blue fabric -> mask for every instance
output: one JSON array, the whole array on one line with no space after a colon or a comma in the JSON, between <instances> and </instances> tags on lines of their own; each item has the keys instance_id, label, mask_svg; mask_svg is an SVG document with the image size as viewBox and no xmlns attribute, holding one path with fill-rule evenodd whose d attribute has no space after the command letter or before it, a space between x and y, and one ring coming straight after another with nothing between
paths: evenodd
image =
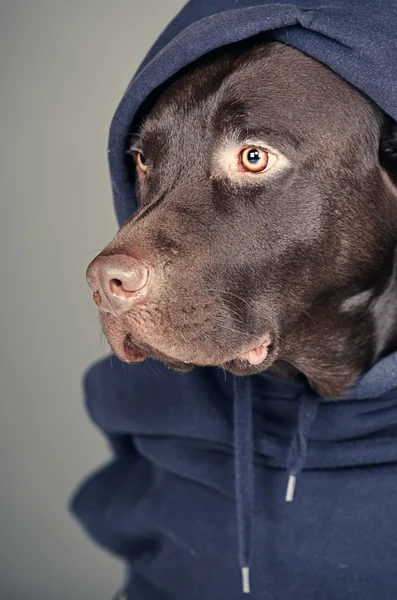
<instances>
[{"instance_id":1,"label":"blue fabric","mask_svg":"<svg viewBox=\"0 0 397 600\"><path fill-rule=\"evenodd\" d=\"M235 600L243 598L238 560L238 533L236 528L232 391L236 377L217 368L201 368L185 374L175 373L152 359L129 367L112 356L94 365L85 376L85 392L88 412L97 426L105 433L116 454L112 462L89 477L76 493L71 506L87 531L99 544L123 558L129 566L125 589L133 600L184 599ZM255 487L251 550L251 598L275 600L336 600L391 600L397 597L396 559L397 524L397 357L393 354L379 362L375 374L367 373L351 391L348 399L338 402L321 400L304 381L284 381L267 372L250 378L252 390ZM317 414L311 428L307 456L292 503L285 503L288 455L303 397L318 403ZM384 384L386 373L393 374L386 391ZM376 386L379 375L379 395L373 393L371 383Z\"/></svg>"},{"instance_id":2,"label":"blue fabric","mask_svg":"<svg viewBox=\"0 0 397 600\"><path fill-rule=\"evenodd\" d=\"M128 567L124 589L130 600L233 600L243 598L240 567L250 567L251 598L261 600L393 600L397 595L397 352L380 361L358 381L341 402L319 398L306 381L285 381L270 373L238 378L217 368L198 368L186 374L177 373L152 360L128 367L113 356L97 363L86 372L84 387L87 411L107 438L115 457L80 485L71 502L71 508L88 533L105 548L121 557ZM129 85L112 121L108 150L115 208L120 225L137 209L133 186L124 161L128 130L139 107L149 94L184 66L214 48L264 32L319 59L365 93L395 120L397 115L397 2L388 0L335 0L324 4L316 0L270 3L251 0L194 0L187 4L154 44ZM299 476L293 502L284 502L289 476Z\"/></svg>"}]
</instances>

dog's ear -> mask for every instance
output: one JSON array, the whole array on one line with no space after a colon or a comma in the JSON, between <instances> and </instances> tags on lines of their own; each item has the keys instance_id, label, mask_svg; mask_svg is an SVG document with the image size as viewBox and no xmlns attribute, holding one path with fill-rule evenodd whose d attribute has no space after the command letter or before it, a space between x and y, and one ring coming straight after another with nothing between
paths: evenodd
<instances>
[{"instance_id":1,"label":"dog's ear","mask_svg":"<svg viewBox=\"0 0 397 600\"><path fill-rule=\"evenodd\" d=\"M388 116L385 116L382 127L379 151L379 159L381 164L388 173L394 184L397 186L397 122Z\"/></svg>"}]
</instances>

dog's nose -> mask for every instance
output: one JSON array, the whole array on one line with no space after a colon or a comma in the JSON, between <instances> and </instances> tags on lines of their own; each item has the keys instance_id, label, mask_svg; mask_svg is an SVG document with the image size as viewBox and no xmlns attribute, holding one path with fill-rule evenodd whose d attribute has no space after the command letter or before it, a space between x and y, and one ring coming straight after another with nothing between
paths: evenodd
<instances>
[{"instance_id":1,"label":"dog's nose","mask_svg":"<svg viewBox=\"0 0 397 600\"><path fill-rule=\"evenodd\" d=\"M132 309L135 303L142 299L147 293L149 274L149 268L138 259L124 254L108 256L99 256L91 262L87 270L86 277L89 284L94 293L93 296L94 301L100 310L104 312L109 312L118 316Z\"/></svg>"}]
</instances>

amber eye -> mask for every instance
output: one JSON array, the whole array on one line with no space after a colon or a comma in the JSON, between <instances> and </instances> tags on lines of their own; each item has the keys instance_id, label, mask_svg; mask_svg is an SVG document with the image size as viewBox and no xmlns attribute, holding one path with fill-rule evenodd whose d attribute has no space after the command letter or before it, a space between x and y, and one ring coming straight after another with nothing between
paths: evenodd
<instances>
[{"instance_id":1,"label":"amber eye","mask_svg":"<svg viewBox=\"0 0 397 600\"><path fill-rule=\"evenodd\" d=\"M264 171L268 165L269 161L269 154L263 149L251 146L244 149L240 154L239 158L241 167L246 171L255 173Z\"/></svg>"},{"instance_id":2,"label":"amber eye","mask_svg":"<svg viewBox=\"0 0 397 600\"><path fill-rule=\"evenodd\" d=\"M147 162L145 155L141 152L134 152L134 154L137 166L141 172L145 173L146 172L148 167Z\"/></svg>"}]
</instances>

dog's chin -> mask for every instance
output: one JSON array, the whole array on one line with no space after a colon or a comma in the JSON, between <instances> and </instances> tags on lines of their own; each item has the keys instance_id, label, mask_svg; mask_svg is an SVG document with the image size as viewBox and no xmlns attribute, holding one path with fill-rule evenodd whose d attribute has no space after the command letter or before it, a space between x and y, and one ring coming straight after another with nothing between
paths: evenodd
<instances>
[{"instance_id":1,"label":"dog's chin","mask_svg":"<svg viewBox=\"0 0 397 600\"><path fill-rule=\"evenodd\" d=\"M215 366L228 371L236 375L253 375L269 368L276 361L277 351L275 345L271 344L269 336L265 336L265 341L262 337L261 343L247 351L243 351L237 356L223 362L213 362L209 361L204 363L188 362L169 357L153 349L144 349L133 341L130 333L126 333L122 346L119 343L117 350L110 341L110 346L121 361L129 363L139 363L144 361L148 358L152 358L160 361L167 367L179 372L188 372L199 366Z\"/></svg>"},{"instance_id":2,"label":"dog's chin","mask_svg":"<svg viewBox=\"0 0 397 600\"><path fill-rule=\"evenodd\" d=\"M270 368L277 359L277 350L273 345L268 349L267 356L262 361L255 364L253 364L246 358L239 356L230 360L220 363L211 363L209 362L205 365L193 363L188 363L181 361L175 362L171 362L167 360L160 360L164 365L178 372L187 372L199 366L211 366L221 368L235 375L240 376L255 375ZM260 355L260 349L258 353Z\"/></svg>"},{"instance_id":3,"label":"dog's chin","mask_svg":"<svg viewBox=\"0 0 397 600\"><path fill-rule=\"evenodd\" d=\"M224 356L216 360L212 359L185 360L171 356L142 341L137 341L130 332L126 329L121 321L110 316L101 315L101 322L104 332L113 351L118 358L124 362L135 364L142 362L149 358L155 359L161 362L166 366L181 372L186 372L200 366L217 366L238 375L246 375L255 374L269 368L275 360L277 355L277 349L274 335L267 333L259 337L249 345L245 344L229 358Z\"/></svg>"}]
</instances>

